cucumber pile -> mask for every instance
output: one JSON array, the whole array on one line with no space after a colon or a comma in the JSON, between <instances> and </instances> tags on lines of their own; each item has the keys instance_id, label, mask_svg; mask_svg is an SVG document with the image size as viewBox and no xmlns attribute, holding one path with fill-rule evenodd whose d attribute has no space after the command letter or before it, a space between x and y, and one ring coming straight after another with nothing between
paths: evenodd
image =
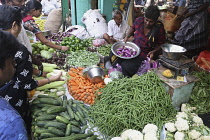
<instances>
[{"instance_id":1,"label":"cucumber pile","mask_svg":"<svg viewBox=\"0 0 210 140\"><path fill-rule=\"evenodd\" d=\"M63 96L59 98L54 96L42 94L40 94L33 101L31 104L32 108L32 129L33 135L35 140L42 140L40 139L49 140L61 139L64 140L79 140L84 139L97 140L97 136L92 133L88 128L87 121L86 122L87 114L89 111L89 107L87 106L82 102L77 100L67 99L66 95L63 95Z\"/></svg>"}]
</instances>

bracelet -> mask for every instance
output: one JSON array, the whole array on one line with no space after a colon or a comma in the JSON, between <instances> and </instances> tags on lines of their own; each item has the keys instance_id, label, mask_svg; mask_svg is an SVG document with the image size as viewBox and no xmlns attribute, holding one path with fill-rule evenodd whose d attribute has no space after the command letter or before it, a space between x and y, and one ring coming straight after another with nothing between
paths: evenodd
<instances>
[{"instance_id":1,"label":"bracelet","mask_svg":"<svg viewBox=\"0 0 210 140\"><path fill-rule=\"evenodd\" d=\"M40 70L38 76L37 74L38 77L42 76L43 72L43 71Z\"/></svg>"},{"instance_id":2,"label":"bracelet","mask_svg":"<svg viewBox=\"0 0 210 140\"><path fill-rule=\"evenodd\" d=\"M60 50L62 50L62 45L61 48Z\"/></svg>"},{"instance_id":3,"label":"bracelet","mask_svg":"<svg viewBox=\"0 0 210 140\"><path fill-rule=\"evenodd\" d=\"M48 80L48 84L51 83L50 79L49 78L45 78Z\"/></svg>"}]
</instances>

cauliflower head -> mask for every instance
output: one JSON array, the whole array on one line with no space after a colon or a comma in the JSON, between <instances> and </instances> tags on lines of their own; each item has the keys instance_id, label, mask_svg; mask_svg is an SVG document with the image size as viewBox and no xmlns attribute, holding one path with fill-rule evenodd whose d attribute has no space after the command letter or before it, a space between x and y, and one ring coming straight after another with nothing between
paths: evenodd
<instances>
[{"instance_id":1,"label":"cauliflower head","mask_svg":"<svg viewBox=\"0 0 210 140\"><path fill-rule=\"evenodd\" d=\"M210 136L202 136L201 135L200 140L210 140Z\"/></svg>"},{"instance_id":2,"label":"cauliflower head","mask_svg":"<svg viewBox=\"0 0 210 140\"><path fill-rule=\"evenodd\" d=\"M189 137L193 139L196 139L200 137L201 135L201 133L195 130L190 130L192 131L188 132Z\"/></svg>"},{"instance_id":3,"label":"cauliflower head","mask_svg":"<svg viewBox=\"0 0 210 140\"><path fill-rule=\"evenodd\" d=\"M174 136L175 140L184 140L185 134L182 132L177 131Z\"/></svg>"},{"instance_id":4,"label":"cauliflower head","mask_svg":"<svg viewBox=\"0 0 210 140\"><path fill-rule=\"evenodd\" d=\"M143 135L140 131L129 129L125 131L121 134L121 136L122 140L143 140Z\"/></svg>"},{"instance_id":5,"label":"cauliflower head","mask_svg":"<svg viewBox=\"0 0 210 140\"><path fill-rule=\"evenodd\" d=\"M200 126L203 125L203 120L198 116L193 116L193 122L194 122L196 126Z\"/></svg>"},{"instance_id":6,"label":"cauliflower head","mask_svg":"<svg viewBox=\"0 0 210 140\"><path fill-rule=\"evenodd\" d=\"M188 130L189 128L188 121L184 119L180 118L177 118L177 121L175 123L175 127L176 127L178 131Z\"/></svg>"},{"instance_id":7,"label":"cauliflower head","mask_svg":"<svg viewBox=\"0 0 210 140\"><path fill-rule=\"evenodd\" d=\"M188 115L184 112L178 112L176 116L176 118L181 118L188 119Z\"/></svg>"},{"instance_id":8,"label":"cauliflower head","mask_svg":"<svg viewBox=\"0 0 210 140\"><path fill-rule=\"evenodd\" d=\"M171 132L175 132L176 130L175 124L173 123L167 123L166 122L165 127L167 130L167 131Z\"/></svg>"},{"instance_id":9,"label":"cauliflower head","mask_svg":"<svg viewBox=\"0 0 210 140\"><path fill-rule=\"evenodd\" d=\"M197 109L195 108L197 107L192 107L188 104L182 104L181 107L181 111L184 112L190 112Z\"/></svg>"},{"instance_id":10,"label":"cauliflower head","mask_svg":"<svg viewBox=\"0 0 210 140\"><path fill-rule=\"evenodd\" d=\"M150 131L146 133L145 132L144 139L145 140L158 140L157 135L156 137L156 133L153 132L155 131Z\"/></svg>"},{"instance_id":11,"label":"cauliflower head","mask_svg":"<svg viewBox=\"0 0 210 140\"><path fill-rule=\"evenodd\" d=\"M156 131L155 132L159 129L158 128L156 125L152 124L149 124L145 125L142 132L145 133L149 132L150 131L154 131L152 132Z\"/></svg>"}]
</instances>

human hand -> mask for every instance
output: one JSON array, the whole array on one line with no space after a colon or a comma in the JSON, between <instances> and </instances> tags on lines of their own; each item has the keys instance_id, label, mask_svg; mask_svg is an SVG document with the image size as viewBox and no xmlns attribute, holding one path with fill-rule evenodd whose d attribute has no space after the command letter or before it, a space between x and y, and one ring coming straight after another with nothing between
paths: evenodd
<instances>
[{"instance_id":1,"label":"human hand","mask_svg":"<svg viewBox=\"0 0 210 140\"><path fill-rule=\"evenodd\" d=\"M126 36L124 39L125 44L128 40L128 37Z\"/></svg>"},{"instance_id":2,"label":"human hand","mask_svg":"<svg viewBox=\"0 0 210 140\"><path fill-rule=\"evenodd\" d=\"M70 48L66 46L61 46L61 49L59 50L66 51Z\"/></svg>"},{"instance_id":3,"label":"human hand","mask_svg":"<svg viewBox=\"0 0 210 140\"><path fill-rule=\"evenodd\" d=\"M47 72L43 72L42 75L43 77L47 77L45 76L49 73Z\"/></svg>"},{"instance_id":4,"label":"human hand","mask_svg":"<svg viewBox=\"0 0 210 140\"><path fill-rule=\"evenodd\" d=\"M147 57L151 58L149 59L152 60L154 56L154 51L150 51L147 55Z\"/></svg>"}]
</instances>

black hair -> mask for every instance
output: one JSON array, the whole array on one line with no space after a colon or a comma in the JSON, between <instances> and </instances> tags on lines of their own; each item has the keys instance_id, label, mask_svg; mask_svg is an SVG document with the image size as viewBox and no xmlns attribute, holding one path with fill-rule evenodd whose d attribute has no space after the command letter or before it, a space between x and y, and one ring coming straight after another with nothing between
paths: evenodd
<instances>
[{"instance_id":1,"label":"black hair","mask_svg":"<svg viewBox=\"0 0 210 140\"><path fill-rule=\"evenodd\" d=\"M0 0L2 4L6 4L6 0Z\"/></svg>"},{"instance_id":2,"label":"black hair","mask_svg":"<svg viewBox=\"0 0 210 140\"><path fill-rule=\"evenodd\" d=\"M21 10L20 8L16 6L0 5L0 29L5 30L12 28L12 25L14 21L15 21L17 25L21 26L22 21Z\"/></svg>"},{"instance_id":3,"label":"black hair","mask_svg":"<svg viewBox=\"0 0 210 140\"><path fill-rule=\"evenodd\" d=\"M11 34L9 32L0 30L0 69L4 69L5 65L6 65L5 63L7 59L12 58L14 57L18 49L18 48L20 45L16 38Z\"/></svg>"},{"instance_id":4,"label":"black hair","mask_svg":"<svg viewBox=\"0 0 210 140\"><path fill-rule=\"evenodd\" d=\"M25 6L23 12L23 16L22 14L23 18L33 9L37 10L42 9L42 4L37 0L31 0L27 2Z\"/></svg>"},{"instance_id":5,"label":"black hair","mask_svg":"<svg viewBox=\"0 0 210 140\"><path fill-rule=\"evenodd\" d=\"M145 17L149 19L157 20L160 15L160 12L157 6L152 5L148 7L147 8L145 12Z\"/></svg>"}]
</instances>

